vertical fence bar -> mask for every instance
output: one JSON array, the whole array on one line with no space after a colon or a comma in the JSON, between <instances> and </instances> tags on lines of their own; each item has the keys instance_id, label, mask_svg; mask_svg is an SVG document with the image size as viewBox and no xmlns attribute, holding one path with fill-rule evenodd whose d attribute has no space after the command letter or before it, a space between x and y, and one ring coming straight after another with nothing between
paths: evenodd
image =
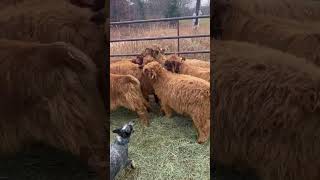
<instances>
[{"instance_id":1,"label":"vertical fence bar","mask_svg":"<svg viewBox=\"0 0 320 180\"><path fill-rule=\"evenodd\" d=\"M177 37L178 35L177 42L177 47L178 55L179 57L180 47L180 42L179 39L180 41L179 35L180 37L180 24L179 26L180 22L181 21L177 20Z\"/></svg>"}]
</instances>

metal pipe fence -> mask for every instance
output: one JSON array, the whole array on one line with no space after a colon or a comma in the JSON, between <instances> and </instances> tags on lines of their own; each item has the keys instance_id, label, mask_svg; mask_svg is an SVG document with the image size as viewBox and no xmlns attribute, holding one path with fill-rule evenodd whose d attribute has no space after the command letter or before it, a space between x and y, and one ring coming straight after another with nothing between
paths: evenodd
<instances>
[{"instance_id":1,"label":"metal pipe fence","mask_svg":"<svg viewBox=\"0 0 320 180\"><path fill-rule=\"evenodd\" d=\"M111 26L127 24L147 23L154 22L173 21L177 21L177 36L172 36L154 37L134 38L120 39L110 40L111 43L117 42L134 41L141 41L154 40L173 39L177 39L177 52L168 52L164 54L173 54L177 53L178 55L181 54L187 54L206 53L210 53L210 50L189 51L180 51L180 39L185 38L193 38L210 37L210 34L189 35L186 35L180 36L180 31L179 20L193 19L200 18L210 18L210 16L208 15L202 15L200 16L187 16L183 17L165 18L158 19L140 20L131 21L113 22L110 23ZM110 57L131 56L135 56L140 54L134 53L131 54L114 54L110 55Z\"/></svg>"}]
</instances>

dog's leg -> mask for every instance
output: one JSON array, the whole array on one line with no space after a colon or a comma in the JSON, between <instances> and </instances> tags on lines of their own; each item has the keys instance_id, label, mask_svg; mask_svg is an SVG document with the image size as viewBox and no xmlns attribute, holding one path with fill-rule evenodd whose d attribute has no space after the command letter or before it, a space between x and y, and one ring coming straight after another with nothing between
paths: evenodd
<instances>
[{"instance_id":1,"label":"dog's leg","mask_svg":"<svg viewBox=\"0 0 320 180\"><path fill-rule=\"evenodd\" d=\"M135 165L133 160L128 160L126 164L126 167L130 166L130 168L135 169L136 166Z\"/></svg>"}]
</instances>

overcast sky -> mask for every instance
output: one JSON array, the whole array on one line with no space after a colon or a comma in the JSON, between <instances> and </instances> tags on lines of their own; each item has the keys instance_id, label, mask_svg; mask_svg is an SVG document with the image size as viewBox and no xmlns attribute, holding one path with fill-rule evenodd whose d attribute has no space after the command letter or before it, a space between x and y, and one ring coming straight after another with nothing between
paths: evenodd
<instances>
[{"instance_id":1,"label":"overcast sky","mask_svg":"<svg viewBox=\"0 0 320 180\"><path fill-rule=\"evenodd\" d=\"M211 0L201 0L201 5L208 5L210 1ZM192 3L190 3L189 7L195 7L196 5L196 0L193 0Z\"/></svg>"}]
</instances>

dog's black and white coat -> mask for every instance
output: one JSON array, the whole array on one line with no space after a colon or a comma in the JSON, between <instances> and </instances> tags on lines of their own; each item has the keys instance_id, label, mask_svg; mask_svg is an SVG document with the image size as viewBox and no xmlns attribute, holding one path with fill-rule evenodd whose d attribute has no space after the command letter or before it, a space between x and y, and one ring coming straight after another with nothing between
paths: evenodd
<instances>
[{"instance_id":1,"label":"dog's black and white coat","mask_svg":"<svg viewBox=\"0 0 320 180\"><path fill-rule=\"evenodd\" d=\"M133 123L132 121L122 126L124 127L113 130L113 133L117 133L117 136L115 141L110 146L110 179L113 180L117 174L121 169L125 168L129 165L133 168L134 168L133 161L128 159L128 145L131 134L134 132L133 127Z\"/></svg>"}]
</instances>

